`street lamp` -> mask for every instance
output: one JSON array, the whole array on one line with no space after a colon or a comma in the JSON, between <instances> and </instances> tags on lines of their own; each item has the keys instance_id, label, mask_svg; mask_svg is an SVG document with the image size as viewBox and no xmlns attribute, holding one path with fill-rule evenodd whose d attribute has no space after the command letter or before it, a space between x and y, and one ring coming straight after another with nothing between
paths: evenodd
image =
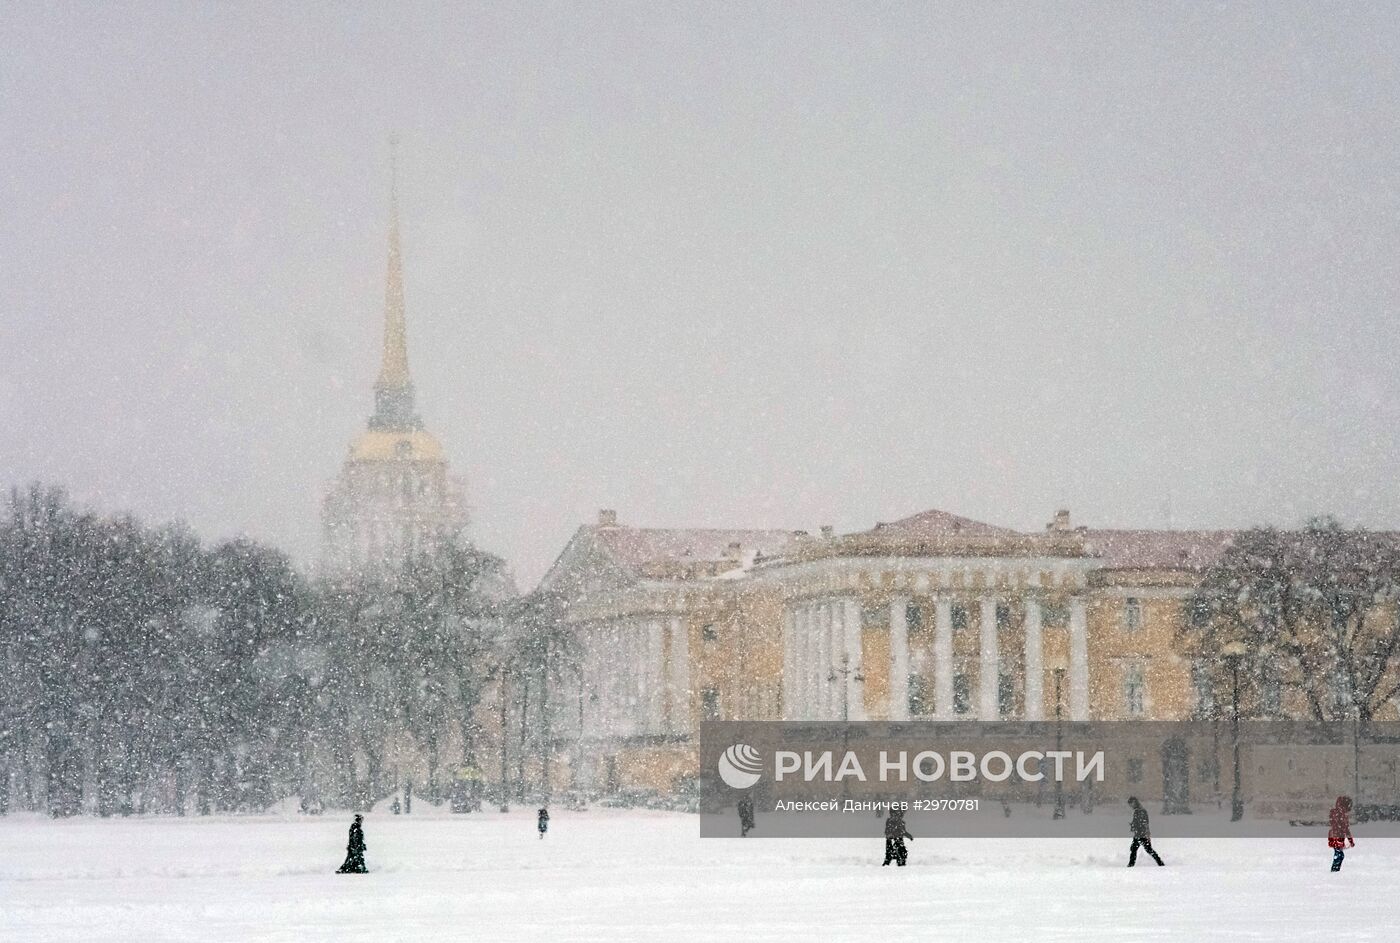
<instances>
[{"instance_id":1,"label":"street lamp","mask_svg":"<svg viewBox=\"0 0 1400 943\"><path fill-rule=\"evenodd\" d=\"M852 679L858 683L863 683L865 679L859 668L852 668L849 663L849 655L843 652L841 666L838 670L833 666L828 677L828 683L835 684L839 678L842 682L843 759L845 754L849 751L849 729L850 695L848 679ZM849 796L849 783L847 777L842 776L843 794Z\"/></svg>"},{"instance_id":2,"label":"street lamp","mask_svg":"<svg viewBox=\"0 0 1400 943\"><path fill-rule=\"evenodd\" d=\"M1233 641L1226 644L1222 650L1232 674L1232 726L1233 748L1233 786L1231 822L1240 821L1243 817L1244 810L1241 785L1239 686L1239 674L1241 661L1248 651L1247 647L1240 641Z\"/></svg>"},{"instance_id":3,"label":"street lamp","mask_svg":"<svg viewBox=\"0 0 1400 943\"><path fill-rule=\"evenodd\" d=\"M863 683L865 679L859 667L853 668L849 666L849 655L843 654L840 668L832 668L827 679L829 683L835 684L839 680L843 681L842 690L842 717L843 723L849 723L849 687L848 678L858 683Z\"/></svg>"},{"instance_id":4,"label":"street lamp","mask_svg":"<svg viewBox=\"0 0 1400 943\"><path fill-rule=\"evenodd\" d=\"M508 794L509 790L508 769L507 703L508 697L508 675L511 669L511 663L508 658L499 665L500 699L500 733L501 737L500 754L500 812L504 813L509 811Z\"/></svg>"},{"instance_id":5,"label":"street lamp","mask_svg":"<svg viewBox=\"0 0 1400 943\"><path fill-rule=\"evenodd\" d=\"M1060 753L1063 749L1063 703L1062 694L1064 677L1068 667L1067 659L1063 656L1055 656L1048 660L1054 678L1056 731L1056 751ZM1052 819L1057 820L1065 819L1065 804L1062 778L1057 775L1055 781L1055 804Z\"/></svg>"}]
</instances>

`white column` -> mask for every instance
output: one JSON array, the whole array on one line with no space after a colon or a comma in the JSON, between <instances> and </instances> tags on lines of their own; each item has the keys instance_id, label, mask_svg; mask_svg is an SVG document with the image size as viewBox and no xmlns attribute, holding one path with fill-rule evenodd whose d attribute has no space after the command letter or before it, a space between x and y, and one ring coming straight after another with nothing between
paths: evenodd
<instances>
[{"instance_id":1,"label":"white column","mask_svg":"<svg viewBox=\"0 0 1400 943\"><path fill-rule=\"evenodd\" d=\"M665 698L667 681L665 666L665 628L663 623L658 617L648 622L648 682L647 715L648 733L664 733Z\"/></svg>"},{"instance_id":2,"label":"white column","mask_svg":"<svg viewBox=\"0 0 1400 943\"><path fill-rule=\"evenodd\" d=\"M690 696L688 632L684 620L675 616L670 622L670 661L668 668L671 691L671 730L676 733L688 733L690 729Z\"/></svg>"},{"instance_id":3,"label":"white column","mask_svg":"<svg viewBox=\"0 0 1400 943\"><path fill-rule=\"evenodd\" d=\"M810 626L810 610L805 602L797 607L795 615L797 672L798 678L796 701L796 710L792 719L797 720L810 719L812 698L811 669L812 662L811 649L813 641Z\"/></svg>"},{"instance_id":4,"label":"white column","mask_svg":"<svg viewBox=\"0 0 1400 943\"><path fill-rule=\"evenodd\" d=\"M577 623L574 632L581 649L581 660L580 683L583 687L584 692L596 691L598 673L593 670L596 662L596 644L592 636L591 623ZM579 733L580 738L588 736L595 723L593 715L596 708L588 709L598 701L585 701Z\"/></svg>"},{"instance_id":5,"label":"white column","mask_svg":"<svg viewBox=\"0 0 1400 943\"><path fill-rule=\"evenodd\" d=\"M644 684L646 673L646 662L644 646L645 623L632 618L624 624L624 640L626 656L623 664L630 665L631 669L628 673L628 690L626 716L629 734L634 736L642 732L642 721L644 694Z\"/></svg>"},{"instance_id":6,"label":"white column","mask_svg":"<svg viewBox=\"0 0 1400 943\"><path fill-rule=\"evenodd\" d=\"M804 677L804 707L803 720L817 720L818 703L820 689L816 679L816 672L820 659L820 624L819 613L809 601L804 608L804 656L805 660Z\"/></svg>"},{"instance_id":7,"label":"white column","mask_svg":"<svg viewBox=\"0 0 1400 943\"><path fill-rule=\"evenodd\" d=\"M996 616L997 600L985 595L980 601L980 657L979 680L979 717L986 722L999 719L999 686L1000 664Z\"/></svg>"},{"instance_id":8,"label":"white column","mask_svg":"<svg viewBox=\"0 0 1400 943\"><path fill-rule=\"evenodd\" d=\"M1069 634L1069 708L1071 721L1087 721L1089 717L1089 674L1086 607L1082 596L1072 596L1070 603Z\"/></svg>"},{"instance_id":9,"label":"white column","mask_svg":"<svg viewBox=\"0 0 1400 943\"><path fill-rule=\"evenodd\" d=\"M609 731L614 720L613 714L617 679L615 672L598 671L600 695L594 712L595 725L600 736L610 736ZM599 669L613 660L613 624L609 621L600 625L595 624L594 635L596 642L596 663Z\"/></svg>"},{"instance_id":10,"label":"white column","mask_svg":"<svg viewBox=\"0 0 1400 943\"><path fill-rule=\"evenodd\" d=\"M636 693L634 705L635 731L638 735L650 733L648 729L651 673L650 675L650 644L649 620L639 620L631 626L635 646L634 659L637 667L636 684Z\"/></svg>"},{"instance_id":11,"label":"white column","mask_svg":"<svg viewBox=\"0 0 1400 943\"><path fill-rule=\"evenodd\" d=\"M841 715L841 680L832 681L832 674L841 661L841 653L846 647L846 640L841 635L841 605L833 599L826 603L826 665L822 667L822 679L826 684L826 721L833 721Z\"/></svg>"},{"instance_id":12,"label":"white column","mask_svg":"<svg viewBox=\"0 0 1400 943\"><path fill-rule=\"evenodd\" d=\"M649 620L637 620L632 625L634 648L633 657L637 669L636 678L636 693L634 703L634 730L638 735L650 733L647 726L649 718L648 706L650 698L650 649Z\"/></svg>"},{"instance_id":13,"label":"white column","mask_svg":"<svg viewBox=\"0 0 1400 943\"><path fill-rule=\"evenodd\" d=\"M784 720L794 720L794 695L797 677L796 668L796 612L789 606L784 612L783 631L783 648L784 658L781 685L782 708L780 716Z\"/></svg>"},{"instance_id":14,"label":"white column","mask_svg":"<svg viewBox=\"0 0 1400 943\"><path fill-rule=\"evenodd\" d=\"M661 697L661 731L668 734L674 732L674 716L675 700L673 640L673 619L667 619L662 624L662 655L661 670L662 674Z\"/></svg>"},{"instance_id":15,"label":"white column","mask_svg":"<svg viewBox=\"0 0 1400 943\"><path fill-rule=\"evenodd\" d=\"M889 720L905 720L909 719L908 702L908 693L910 669L910 658L908 644L907 608L909 604L909 597L897 596L890 601L890 666L887 716Z\"/></svg>"},{"instance_id":16,"label":"white column","mask_svg":"<svg viewBox=\"0 0 1400 943\"><path fill-rule=\"evenodd\" d=\"M951 597L941 595L936 599L935 614L934 664L935 680L935 712L937 719L947 720L954 718L952 625L951 620Z\"/></svg>"},{"instance_id":17,"label":"white column","mask_svg":"<svg viewBox=\"0 0 1400 943\"><path fill-rule=\"evenodd\" d=\"M852 721L865 721L866 715L863 677L863 628L859 601L853 598L844 599L843 611L844 649L842 685L845 702L845 716Z\"/></svg>"},{"instance_id":18,"label":"white column","mask_svg":"<svg viewBox=\"0 0 1400 943\"><path fill-rule=\"evenodd\" d=\"M610 738L614 738L625 733L622 727L624 713L623 709L626 692L626 676L622 670L605 673L608 680L605 713L605 730ZM620 623L614 618L607 623L605 639L608 663L619 666L624 666Z\"/></svg>"},{"instance_id":19,"label":"white column","mask_svg":"<svg viewBox=\"0 0 1400 943\"><path fill-rule=\"evenodd\" d=\"M1025 701L1025 720L1038 721L1044 719L1043 681L1044 677L1042 630L1042 615L1039 599L1033 596L1027 596L1024 601L1025 613L1023 626L1025 639L1024 663L1025 667L1024 697Z\"/></svg>"},{"instance_id":20,"label":"white column","mask_svg":"<svg viewBox=\"0 0 1400 943\"><path fill-rule=\"evenodd\" d=\"M828 679L831 655L831 609L827 603L818 603L814 611L817 657L814 674L817 696L812 720L829 720L830 696L830 685Z\"/></svg>"},{"instance_id":21,"label":"white column","mask_svg":"<svg viewBox=\"0 0 1400 943\"><path fill-rule=\"evenodd\" d=\"M841 615L834 600L827 600L822 606L822 644L825 645L826 655L822 660L822 721L832 721L840 716L840 702L836 699L840 689L832 678L832 671L840 658L841 644Z\"/></svg>"}]
</instances>

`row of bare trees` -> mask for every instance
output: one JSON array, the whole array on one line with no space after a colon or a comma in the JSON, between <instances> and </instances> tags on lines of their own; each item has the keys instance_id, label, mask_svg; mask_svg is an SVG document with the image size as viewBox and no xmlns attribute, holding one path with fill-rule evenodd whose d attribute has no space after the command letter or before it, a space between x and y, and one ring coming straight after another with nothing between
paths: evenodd
<instances>
[{"instance_id":1,"label":"row of bare trees","mask_svg":"<svg viewBox=\"0 0 1400 943\"><path fill-rule=\"evenodd\" d=\"M1295 704L1294 713L1323 724L1355 719L1364 727L1400 693L1400 534L1346 528L1330 518L1312 520L1303 530L1255 529L1238 534L1217 563L1206 572L1188 607L1188 618L1182 638L1185 649L1210 671L1215 686L1224 693L1238 676L1242 709L1256 716L1276 714Z\"/></svg>"},{"instance_id":2,"label":"row of bare trees","mask_svg":"<svg viewBox=\"0 0 1400 943\"><path fill-rule=\"evenodd\" d=\"M74 507L59 488L36 486L14 493L0 523L0 647L7 673L0 691L0 814L12 804L55 814L256 811L295 796L310 810L325 805L367 807L410 781L434 801L454 790L479 791L486 753L510 733L487 730L485 702L506 670L544 703L567 648L530 605L514 599L500 559L465 544L448 544L405 563L402 570L328 582L307 579L277 550L243 539L206 547L185 527L148 528L125 516L106 516ZM548 711L525 716L532 749L546 749Z\"/></svg>"}]
</instances>

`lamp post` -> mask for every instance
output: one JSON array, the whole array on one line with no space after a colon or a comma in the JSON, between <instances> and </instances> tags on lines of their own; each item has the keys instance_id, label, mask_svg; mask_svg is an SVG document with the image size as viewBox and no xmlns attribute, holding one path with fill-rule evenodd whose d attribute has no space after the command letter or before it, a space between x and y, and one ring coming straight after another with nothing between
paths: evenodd
<instances>
[{"instance_id":1,"label":"lamp post","mask_svg":"<svg viewBox=\"0 0 1400 943\"><path fill-rule=\"evenodd\" d=\"M509 811L508 796L509 789L508 772L507 699L508 689L507 685L510 663L508 659L499 666L500 696L500 732L501 736L500 775L500 811L504 813Z\"/></svg>"},{"instance_id":2,"label":"lamp post","mask_svg":"<svg viewBox=\"0 0 1400 943\"><path fill-rule=\"evenodd\" d=\"M1056 752L1063 752L1063 704L1062 693L1064 676L1068 666L1065 657L1056 657L1051 659L1050 666L1054 677L1056 734ZM1065 804L1062 778L1057 775L1055 781L1055 803L1052 818L1057 821L1065 818Z\"/></svg>"},{"instance_id":3,"label":"lamp post","mask_svg":"<svg viewBox=\"0 0 1400 943\"><path fill-rule=\"evenodd\" d=\"M1232 679L1232 728L1233 750L1233 785L1231 822L1240 821L1243 817L1244 810L1241 783L1239 685L1239 672L1242 659L1247 652L1247 648L1242 642L1232 641L1222 648L1231 671Z\"/></svg>"},{"instance_id":4,"label":"lamp post","mask_svg":"<svg viewBox=\"0 0 1400 943\"><path fill-rule=\"evenodd\" d=\"M833 666L828 677L828 682L834 684L839 678L842 682L843 759L849 748L849 714L850 710L849 691L849 679L853 678L857 683L865 680L859 669L850 667L848 654L843 653L841 667L838 669ZM849 785L847 778L842 776L843 794L849 796Z\"/></svg>"},{"instance_id":5,"label":"lamp post","mask_svg":"<svg viewBox=\"0 0 1400 943\"><path fill-rule=\"evenodd\" d=\"M1361 712L1360 705L1353 703L1352 708L1353 732L1353 801L1359 804L1361 800L1360 783L1360 754Z\"/></svg>"}]
</instances>

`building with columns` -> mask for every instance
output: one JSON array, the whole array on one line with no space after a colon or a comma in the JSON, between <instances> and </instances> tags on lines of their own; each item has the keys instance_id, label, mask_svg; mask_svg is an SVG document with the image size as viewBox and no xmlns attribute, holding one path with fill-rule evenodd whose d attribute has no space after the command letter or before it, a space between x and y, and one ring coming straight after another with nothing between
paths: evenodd
<instances>
[{"instance_id":1,"label":"building with columns","mask_svg":"<svg viewBox=\"0 0 1400 943\"><path fill-rule=\"evenodd\" d=\"M1117 720L1169 720L1193 717L1209 696L1175 642L1188 617L1186 603L1202 573L1227 547L1232 532L1093 529L1073 526L1062 510L1041 533L1024 533L933 510L855 533L749 530L653 529L624 526L610 510L574 535L540 586L562 598L583 658L576 691L563 691L556 715L559 753L582 788L668 788L694 771L693 739L702 720Z\"/></svg>"},{"instance_id":2,"label":"building with columns","mask_svg":"<svg viewBox=\"0 0 1400 943\"><path fill-rule=\"evenodd\" d=\"M452 476L440 441L426 430L416 410L415 391L408 365L407 331L397 201L392 194L381 366L374 388L374 409L363 432L353 440L339 475L325 499L322 511L322 567L331 576L391 568L436 542L454 540L467 524L462 482Z\"/></svg>"}]
</instances>

